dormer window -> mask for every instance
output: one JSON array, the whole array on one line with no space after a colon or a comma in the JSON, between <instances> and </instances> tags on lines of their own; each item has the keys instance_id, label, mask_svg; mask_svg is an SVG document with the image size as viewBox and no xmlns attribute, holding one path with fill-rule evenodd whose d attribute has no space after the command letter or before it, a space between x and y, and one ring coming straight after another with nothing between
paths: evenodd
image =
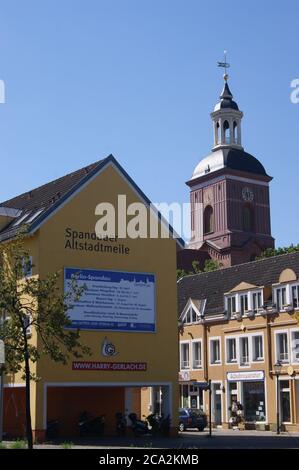
<instances>
[{"instance_id":1,"label":"dormer window","mask_svg":"<svg viewBox=\"0 0 299 470\"><path fill-rule=\"evenodd\" d=\"M199 321L199 319L195 311L192 307L190 307L187 312L185 317L183 321L184 324L191 324L195 323Z\"/></svg>"},{"instance_id":2,"label":"dormer window","mask_svg":"<svg viewBox=\"0 0 299 470\"><path fill-rule=\"evenodd\" d=\"M262 307L263 303L263 289L254 290L245 292L238 292L234 294L225 294L225 308L229 316L233 316L238 313L242 316L251 314L252 312L257 314Z\"/></svg>"}]
</instances>

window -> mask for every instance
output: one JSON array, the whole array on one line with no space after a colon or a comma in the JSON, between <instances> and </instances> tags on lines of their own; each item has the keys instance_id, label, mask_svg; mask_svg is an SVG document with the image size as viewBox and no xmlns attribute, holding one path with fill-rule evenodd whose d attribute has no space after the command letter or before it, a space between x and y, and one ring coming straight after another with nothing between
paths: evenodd
<instances>
[{"instance_id":1,"label":"window","mask_svg":"<svg viewBox=\"0 0 299 470\"><path fill-rule=\"evenodd\" d=\"M188 369L190 368L190 364L189 347L189 343L181 343L181 370Z\"/></svg>"},{"instance_id":2,"label":"window","mask_svg":"<svg viewBox=\"0 0 299 470\"><path fill-rule=\"evenodd\" d=\"M242 315L246 312L248 311L248 294L241 294L240 297L240 310Z\"/></svg>"},{"instance_id":3,"label":"window","mask_svg":"<svg viewBox=\"0 0 299 470\"><path fill-rule=\"evenodd\" d=\"M275 291L275 299L277 308L279 311L283 309L287 302L286 291L286 287L280 287L282 288L277 288Z\"/></svg>"},{"instance_id":4,"label":"window","mask_svg":"<svg viewBox=\"0 0 299 470\"><path fill-rule=\"evenodd\" d=\"M219 339L215 339L210 341L210 363L213 364L220 364L221 360L220 351L220 341Z\"/></svg>"},{"instance_id":5,"label":"window","mask_svg":"<svg viewBox=\"0 0 299 470\"><path fill-rule=\"evenodd\" d=\"M236 296L231 296L227 297L227 311L229 315L236 313Z\"/></svg>"},{"instance_id":6,"label":"window","mask_svg":"<svg viewBox=\"0 0 299 470\"><path fill-rule=\"evenodd\" d=\"M236 338L228 338L227 341L227 362L230 363L236 363L237 361L236 341Z\"/></svg>"},{"instance_id":7,"label":"window","mask_svg":"<svg viewBox=\"0 0 299 470\"><path fill-rule=\"evenodd\" d=\"M253 292L252 295L252 308L255 313L259 312L258 311L262 306L263 304L262 293L261 291L259 292Z\"/></svg>"},{"instance_id":8,"label":"window","mask_svg":"<svg viewBox=\"0 0 299 470\"><path fill-rule=\"evenodd\" d=\"M292 363L299 363L299 331L292 331L291 334L291 349L292 359Z\"/></svg>"},{"instance_id":9,"label":"window","mask_svg":"<svg viewBox=\"0 0 299 470\"><path fill-rule=\"evenodd\" d=\"M202 364L201 357L201 343L200 341L196 341L192 343L192 359L193 369L197 369L201 368Z\"/></svg>"},{"instance_id":10,"label":"window","mask_svg":"<svg viewBox=\"0 0 299 470\"><path fill-rule=\"evenodd\" d=\"M204 234L207 234L213 232L213 209L210 205L206 207L204 211Z\"/></svg>"},{"instance_id":11,"label":"window","mask_svg":"<svg viewBox=\"0 0 299 470\"><path fill-rule=\"evenodd\" d=\"M276 341L277 353L277 361L284 362L288 362L289 360L288 347L288 335L285 331L284 333L277 333Z\"/></svg>"},{"instance_id":12,"label":"window","mask_svg":"<svg viewBox=\"0 0 299 470\"><path fill-rule=\"evenodd\" d=\"M242 218L243 231L248 232L253 232L254 228L254 215L253 208L251 208L251 207L247 205L243 207Z\"/></svg>"},{"instance_id":13,"label":"window","mask_svg":"<svg viewBox=\"0 0 299 470\"><path fill-rule=\"evenodd\" d=\"M242 366L249 365L249 344L248 337L241 337L240 340L240 365Z\"/></svg>"},{"instance_id":14,"label":"window","mask_svg":"<svg viewBox=\"0 0 299 470\"><path fill-rule=\"evenodd\" d=\"M281 421L284 422L291 422L290 400L290 392L289 381L287 380L281 380L280 382L279 380L280 396L280 405Z\"/></svg>"},{"instance_id":15,"label":"window","mask_svg":"<svg viewBox=\"0 0 299 470\"><path fill-rule=\"evenodd\" d=\"M225 120L223 125L224 135L225 142L226 144L230 144L230 133L229 122L226 120Z\"/></svg>"},{"instance_id":16,"label":"window","mask_svg":"<svg viewBox=\"0 0 299 470\"><path fill-rule=\"evenodd\" d=\"M299 308L299 285L296 285L292 286L292 304L294 308Z\"/></svg>"},{"instance_id":17,"label":"window","mask_svg":"<svg viewBox=\"0 0 299 470\"><path fill-rule=\"evenodd\" d=\"M190 324L198 322L199 319L196 313L192 307L190 307L183 321L183 323L188 324Z\"/></svg>"},{"instance_id":18,"label":"window","mask_svg":"<svg viewBox=\"0 0 299 470\"><path fill-rule=\"evenodd\" d=\"M261 335L260 335L253 336L253 360L254 361L263 361L264 357L263 348L263 336Z\"/></svg>"}]
</instances>

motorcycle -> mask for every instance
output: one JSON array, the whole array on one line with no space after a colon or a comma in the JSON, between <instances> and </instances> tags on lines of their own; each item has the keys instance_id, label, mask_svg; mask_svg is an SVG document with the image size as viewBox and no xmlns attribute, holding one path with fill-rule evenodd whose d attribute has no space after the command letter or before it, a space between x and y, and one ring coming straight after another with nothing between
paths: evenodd
<instances>
[{"instance_id":1,"label":"motorcycle","mask_svg":"<svg viewBox=\"0 0 299 470\"><path fill-rule=\"evenodd\" d=\"M126 416L121 413L122 412L118 412L115 414L116 422L116 432L117 436L124 436L126 435L126 431L127 425Z\"/></svg>"},{"instance_id":2,"label":"motorcycle","mask_svg":"<svg viewBox=\"0 0 299 470\"><path fill-rule=\"evenodd\" d=\"M170 414L166 417L164 417L164 415L159 416L159 415L154 413L147 416L146 419L149 425L150 430L151 434L156 435L167 436L169 435L170 427Z\"/></svg>"},{"instance_id":3,"label":"motorcycle","mask_svg":"<svg viewBox=\"0 0 299 470\"><path fill-rule=\"evenodd\" d=\"M101 435L104 433L105 423L105 415L101 415L97 417L93 417L92 415L85 411L84 412L80 414L78 426L79 424L79 434L81 437L84 436L94 436Z\"/></svg>"},{"instance_id":4,"label":"motorcycle","mask_svg":"<svg viewBox=\"0 0 299 470\"><path fill-rule=\"evenodd\" d=\"M134 434L135 437L143 435L146 435L150 433L149 427L147 422L138 419L136 413L130 413L128 416L131 423L132 430Z\"/></svg>"}]
</instances>

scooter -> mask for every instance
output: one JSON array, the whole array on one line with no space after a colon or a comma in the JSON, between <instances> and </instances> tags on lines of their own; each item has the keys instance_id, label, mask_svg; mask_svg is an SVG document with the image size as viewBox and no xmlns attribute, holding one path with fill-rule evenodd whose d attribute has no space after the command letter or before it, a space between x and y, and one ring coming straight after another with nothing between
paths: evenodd
<instances>
[{"instance_id":1,"label":"scooter","mask_svg":"<svg viewBox=\"0 0 299 470\"><path fill-rule=\"evenodd\" d=\"M170 414L166 417L163 416L165 415L158 416L160 415L154 413L147 416L146 419L148 423L150 428L150 432L154 435L157 435L168 436L170 431Z\"/></svg>"},{"instance_id":2,"label":"scooter","mask_svg":"<svg viewBox=\"0 0 299 470\"><path fill-rule=\"evenodd\" d=\"M92 417L88 412L84 411L81 415L80 414L78 426L79 424L79 435L82 436L89 436L93 435L94 436L101 435L104 433L105 423L105 415L101 415L97 417Z\"/></svg>"},{"instance_id":3,"label":"scooter","mask_svg":"<svg viewBox=\"0 0 299 470\"><path fill-rule=\"evenodd\" d=\"M115 414L116 422L116 432L117 436L125 436L126 434L127 423L126 416L121 413L122 412L118 412Z\"/></svg>"},{"instance_id":4,"label":"scooter","mask_svg":"<svg viewBox=\"0 0 299 470\"><path fill-rule=\"evenodd\" d=\"M147 422L138 419L136 413L130 413L128 416L131 422L131 426L134 434L136 437L139 436L149 434L150 432Z\"/></svg>"}]
</instances>

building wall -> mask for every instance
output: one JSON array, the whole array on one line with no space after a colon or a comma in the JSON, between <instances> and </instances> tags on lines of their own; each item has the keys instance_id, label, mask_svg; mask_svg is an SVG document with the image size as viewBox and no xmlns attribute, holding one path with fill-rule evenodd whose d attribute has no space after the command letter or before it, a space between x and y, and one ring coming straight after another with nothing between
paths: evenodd
<instances>
[{"instance_id":1,"label":"building wall","mask_svg":"<svg viewBox=\"0 0 299 470\"><path fill-rule=\"evenodd\" d=\"M221 394L222 398L222 406L223 426L227 426L230 415L228 411L228 387L227 372L254 371L264 371L265 380L267 418L266 423L273 428L276 424L276 378L273 374L274 366L276 359L275 332L286 329L299 328L295 316L287 313L282 313L270 320L260 315L256 315L254 319L244 318L240 321L234 320L219 323L210 321L208 324L186 325L180 332L180 342L202 339L203 348L206 334L208 345L211 338L221 338L221 363L218 365L210 365L210 348L208 347L208 357L207 366L204 362L205 353L202 354L203 361L201 370L189 370L189 376L186 381L180 381L181 385L191 384L196 381L201 382L210 380L221 383L223 389ZM264 361L249 364L250 366L241 367L237 364L226 364L226 353L225 349L226 337L255 334L260 333L264 335ZM280 379L288 380L292 391L291 396L291 407L292 423L284 426L288 429L295 430L299 429L298 411L299 401L299 381L294 379L299 379L299 365L293 365L294 372L295 376L289 376L288 372L290 364L285 364L282 369L280 375ZM208 412L208 393L204 391L204 407L206 412Z\"/></svg>"}]
</instances>

